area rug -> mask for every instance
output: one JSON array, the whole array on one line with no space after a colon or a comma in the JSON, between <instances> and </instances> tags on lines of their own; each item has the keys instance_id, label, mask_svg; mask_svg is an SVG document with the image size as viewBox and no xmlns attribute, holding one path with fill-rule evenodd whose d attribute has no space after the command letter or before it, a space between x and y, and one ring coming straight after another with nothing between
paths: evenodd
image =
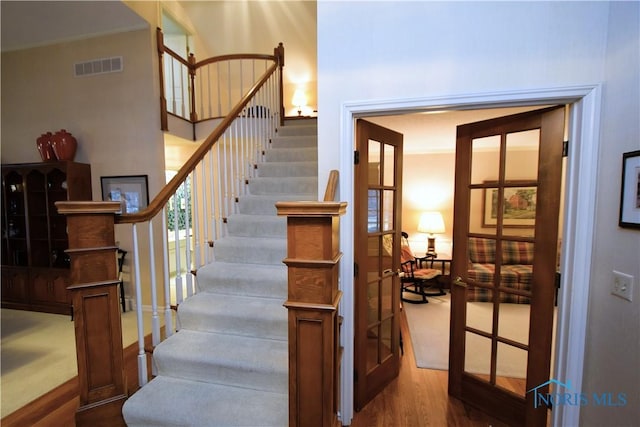
<instances>
[{"instance_id":1,"label":"area rug","mask_svg":"<svg viewBox=\"0 0 640 427\"><path fill-rule=\"evenodd\" d=\"M449 347L450 295L428 298L429 304L404 304L403 308L407 317L415 359L418 367L432 369L447 370L449 361ZM529 318L529 306L524 304L501 304L499 335L525 344L528 340ZM488 339L472 334L468 334L465 359L465 371L477 374L489 374L490 364L490 343ZM526 378L526 352L516 348L500 344L498 348L498 360L497 375L515 378ZM491 323L491 303L474 302L468 304L468 324L482 330L489 330Z\"/></svg>"}]
</instances>

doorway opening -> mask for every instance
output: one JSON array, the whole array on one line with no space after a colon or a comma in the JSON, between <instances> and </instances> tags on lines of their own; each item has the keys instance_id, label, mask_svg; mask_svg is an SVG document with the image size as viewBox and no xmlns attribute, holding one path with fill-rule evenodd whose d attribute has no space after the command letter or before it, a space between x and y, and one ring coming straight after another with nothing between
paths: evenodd
<instances>
[{"instance_id":1,"label":"doorway opening","mask_svg":"<svg viewBox=\"0 0 640 427\"><path fill-rule=\"evenodd\" d=\"M599 110L601 103L601 89L599 85L587 86L447 97L371 102L344 103L342 111L341 140L353 141L355 119L363 117L373 120L377 116L389 116L420 112L482 110L480 109L571 104L569 158L565 175L567 180L562 238L561 275L562 281L558 298L560 308L558 312L557 341L554 361L556 370L551 374L557 379L570 378L573 384L581 385L585 343L587 291L591 281L586 267L591 261L593 228L592 213L595 208L596 183L590 171L596 167L599 142ZM344 294L343 309L345 313L344 336L353 336L353 326L349 315L354 303L352 284L353 269L348 261L353 259L353 216L348 212L342 220L341 237L344 264L341 271L341 280ZM343 424L348 424L353 416L353 344L344 340L345 358L342 367L341 383L342 393L341 412ZM341 182L340 187L341 199L353 205L353 145L343 142L340 157ZM564 407L555 409L553 416L554 423L559 424L577 423L580 409Z\"/></svg>"}]
</instances>

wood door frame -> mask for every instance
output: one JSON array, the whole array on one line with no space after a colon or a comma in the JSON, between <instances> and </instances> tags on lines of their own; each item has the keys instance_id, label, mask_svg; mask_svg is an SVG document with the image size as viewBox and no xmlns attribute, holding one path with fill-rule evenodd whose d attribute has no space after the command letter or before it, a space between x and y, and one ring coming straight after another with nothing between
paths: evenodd
<instances>
[{"instance_id":1,"label":"wood door frame","mask_svg":"<svg viewBox=\"0 0 640 427\"><path fill-rule=\"evenodd\" d=\"M562 238L563 246L561 265L562 282L558 297L559 304L555 354L555 378L569 378L576 389L582 389L588 298L592 280L589 267L593 257L594 218L596 193L596 174L600 142L600 113L602 101L602 84L473 94L471 93L418 98L347 102L341 106L340 129L340 198L353 207L355 119L382 114L389 115L413 112L471 109L479 109L556 104L571 104L569 135L569 161L567 162L564 225ZM341 420L343 425L349 425L353 416L353 377L354 367L352 338L354 333L353 252L354 218L351 208L341 220L340 238L343 255L340 280L344 298L339 312L344 318L342 340L344 358L341 367ZM562 405L555 408L551 417L555 425L579 425L580 406ZM319 171L325 170L320 162Z\"/></svg>"}]
</instances>

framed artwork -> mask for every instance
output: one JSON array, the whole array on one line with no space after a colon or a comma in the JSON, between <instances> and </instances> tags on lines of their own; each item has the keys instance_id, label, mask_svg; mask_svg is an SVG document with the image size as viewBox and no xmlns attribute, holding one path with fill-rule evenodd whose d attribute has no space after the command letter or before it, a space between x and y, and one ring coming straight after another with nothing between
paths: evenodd
<instances>
[{"instance_id":1,"label":"framed artwork","mask_svg":"<svg viewBox=\"0 0 640 427\"><path fill-rule=\"evenodd\" d=\"M503 221L503 227L512 228L533 228L535 224L537 193L537 186L523 186L521 187L505 187L503 204L504 208ZM495 227L497 224L498 188L485 188L484 192L482 216L482 227Z\"/></svg>"},{"instance_id":2,"label":"framed artwork","mask_svg":"<svg viewBox=\"0 0 640 427\"><path fill-rule=\"evenodd\" d=\"M137 213L147 207L149 203L148 188L148 175L133 175L131 176L105 176L101 177L101 183L102 197L103 201L120 201L122 208L119 213L127 214L132 213Z\"/></svg>"},{"instance_id":3,"label":"framed artwork","mask_svg":"<svg viewBox=\"0 0 640 427\"><path fill-rule=\"evenodd\" d=\"M640 150L623 154L622 175L621 193L619 223L619 227L632 228L636 228L640 229Z\"/></svg>"}]
</instances>

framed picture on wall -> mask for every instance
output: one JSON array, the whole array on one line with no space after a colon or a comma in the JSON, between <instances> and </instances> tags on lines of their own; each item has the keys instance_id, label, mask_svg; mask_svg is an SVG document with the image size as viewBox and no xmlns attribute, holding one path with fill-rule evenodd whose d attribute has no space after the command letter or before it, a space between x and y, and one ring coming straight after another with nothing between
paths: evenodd
<instances>
[{"instance_id":1,"label":"framed picture on wall","mask_svg":"<svg viewBox=\"0 0 640 427\"><path fill-rule=\"evenodd\" d=\"M632 228L636 228L640 229L640 150L623 154L622 175L621 193L619 223L619 227Z\"/></svg>"},{"instance_id":2,"label":"framed picture on wall","mask_svg":"<svg viewBox=\"0 0 640 427\"><path fill-rule=\"evenodd\" d=\"M537 193L537 186L505 187L503 204L504 208L503 221L503 227L514 228L533 228L535 224ZM498 195L499 193L497 188L485 188L484 192L482 218L482 227L494 227L497 225L498 203ZM515 181L510 184L517 184Z\"/></svg>"},{"instance_id":3,"label":"framed picture on wall","mask_svg":"<svg viewBox=\"0 0 640 427\"><path fill-rule=\"evenodd\" d=\"M149 203L148 190L148 175L133 175L131 176L105 176L101 177L101 183L102 197L103 201L117 201L121 202L122 209L119 213L136 213L147 207Z\"/></svg>"}]
</instances>

